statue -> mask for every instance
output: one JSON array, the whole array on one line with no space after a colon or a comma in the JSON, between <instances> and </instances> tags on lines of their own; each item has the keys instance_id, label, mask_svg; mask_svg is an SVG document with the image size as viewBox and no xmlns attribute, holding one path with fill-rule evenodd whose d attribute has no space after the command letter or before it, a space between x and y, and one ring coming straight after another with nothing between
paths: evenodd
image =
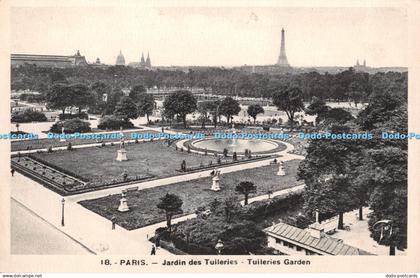
<instances>
[{"instance_id":1,"label":"statue","mask_svg":"<svg viewBox=\"0 0 420 278\"><path fill-rule=\"evenodd\" d=\"M122 212L126 212L130 210L128 206L126 197L125 192L123 189L121 196L120 203L120 204L118 208L118 211Z\"/></svg>"},{"instance_id":2,"label":"statue","mask_svg":"<svg viewBox=\"0 0 420 278\"><path fill-rule=\"evenodd\" d=\"M62 130L62 133L60 137L61 137L60 140L60 142L64 142L67 140L65 138L64 125L61 130Z\"/></svg>"},{"instance_id":3,"label":"statue","mask_svg":"<svg viewBox=\"0 0 420 278\"><path fill-rule=\"evenodd\" d=\"M212 177L213 175L212 182L211 190L216 191L220 191L220 177L221 171L216 168L212 171Z\"/></svg>"},{"instance_id":4,"label":"statue","mask_svg":"<svg viewBox=\"0 0 420 278\"><path fill-rule=\"evenodd\" d=\"M283 161L279 161L279 168L277 174L279 176L284 176L285 174L284 165Z\"/></svg>"},{"instance_id":5,"label":"statue","mask_svg":"<svg viewBox=\"0 0 420 278\"><path fill-rule=\"evenodd\" d=\"M124 135L121 131L121 133L120 147L118 151L117 152L117 156L116 160L119 161L124 161L128 160L127 157L127 152L124 147L125 144Z\"/></svg>"}]
</instances>

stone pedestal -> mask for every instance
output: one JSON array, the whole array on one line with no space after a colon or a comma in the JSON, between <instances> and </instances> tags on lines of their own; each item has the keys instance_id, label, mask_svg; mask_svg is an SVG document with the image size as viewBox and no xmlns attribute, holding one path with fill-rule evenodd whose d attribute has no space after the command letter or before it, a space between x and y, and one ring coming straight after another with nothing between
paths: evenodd
<instances>
[{"instance_id":1,"label":"stone pedestal","mask_svg":"<svg viewBox=\"0 0 420 278\"><path fill-rule=\"evenodd\" d=\"M124 149L119 149L117 153L117 156L116 160L119 161L124 161L128 160L127 157L127 151Z\"/></svg>"},{"instance_id":2,"label":"stone pedestal","mask_svg":"<svg viewBox=\"0 0 420 278\"><path fill-rule=\"evenodd\" d=\"M122 193L122 196L120 200L120 204L118 208L118 211L122 212L126 212L130 210L127 203L127 199L125 197L125 193Z\"/></svg>"},{"instance_id":3,"label":"stone pedestal","mask_svg":"<svg viewBox=\"0 0 420 278\"><path fill-rule=\"evenodd\" d=\"M280 161L279 166L279 168L277 174L279 176L284 176L285 174L284 166L282 161Z\"/></svg>"},{"instance_id":4,"label":"stone pedestal","mask_svg":"<svg viewBox=\"0 0 420 278\"><path fill-rule=\"evenodd\" d=\"M212 180L212 183L211 190L216 191L220 191L220 178L218 176L214 176Z\"/></svg>"}]
</instances>

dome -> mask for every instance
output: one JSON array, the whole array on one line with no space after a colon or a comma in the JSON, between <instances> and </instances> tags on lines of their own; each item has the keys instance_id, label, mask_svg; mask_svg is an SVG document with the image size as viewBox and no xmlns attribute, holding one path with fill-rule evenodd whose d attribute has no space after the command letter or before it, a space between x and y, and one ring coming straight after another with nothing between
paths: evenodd
<instances>
[{"instance_id":1,"label":"dome","mask_svg":"<svg viewBox=\"0 0 420 278\"><path fill-rule=\"evenodd\" d=\"M116 65L125 65L125 59L120 49L120 52L118 56L117 57L116 61Z\"/></svg>"}]
</instances>

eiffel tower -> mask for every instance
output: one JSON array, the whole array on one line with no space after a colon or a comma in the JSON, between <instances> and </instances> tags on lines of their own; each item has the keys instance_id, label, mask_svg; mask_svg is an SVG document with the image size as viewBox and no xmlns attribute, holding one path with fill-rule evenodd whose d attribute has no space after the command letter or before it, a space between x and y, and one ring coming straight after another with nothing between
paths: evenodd
<instances>
[{"instance_id":1,"label":"eiffel tower","mask_svg":"<svg viewBox=\"0 0 420 278\"><path fill-rule=\"evenodd\" d=\"M285 32L283 28L281 31L281 45L280 54L277 62L277 66L284 67L290 67L290 66L287 59L285 48Z\"/></svg>"}]
</instances>

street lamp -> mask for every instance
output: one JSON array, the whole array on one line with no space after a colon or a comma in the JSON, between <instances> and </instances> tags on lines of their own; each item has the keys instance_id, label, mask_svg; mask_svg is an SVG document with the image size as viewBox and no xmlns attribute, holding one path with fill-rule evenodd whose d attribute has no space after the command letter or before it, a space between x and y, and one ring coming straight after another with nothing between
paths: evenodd
<instances>
[{"instance_id":1,"label":"street lamp","mask_svg":"<svg viewBox=\"0 0 420 278\"><path fill-rule=\"evenodd\" d=\"M63 197L61 201L62 207L62 213L61 217L62 215L61 220L61 226L62 226L66 225L64 223L64 210L65 200Z\"/></svg>"},{"instance_id":2,"label":"street lamp","mask_svg":"<svg viewBox=\"0 0 420 278\"><path fill-rule=\"evenodd\" d=\"M378 231L380 231L380 235L379 242L380 243L384 237L387 237L389 240L393 234L392 220L384 219L386 220L380 220L373 224L373 230ZM390 246L389 255L394 256L395 254L395 245L391 242L390 241Z\"/></svg>"},{"instance_id":3,"label":"street lamp","mask_svg":"<svg viewBox=\"0 0 420 278\"><path fill-rule=\"evenodd\" d=\"M220 255L224 247L224 245L221 239L220 238L215 246L216 251L217 249L218 255Z\"/></svg>"}]
</instances>

